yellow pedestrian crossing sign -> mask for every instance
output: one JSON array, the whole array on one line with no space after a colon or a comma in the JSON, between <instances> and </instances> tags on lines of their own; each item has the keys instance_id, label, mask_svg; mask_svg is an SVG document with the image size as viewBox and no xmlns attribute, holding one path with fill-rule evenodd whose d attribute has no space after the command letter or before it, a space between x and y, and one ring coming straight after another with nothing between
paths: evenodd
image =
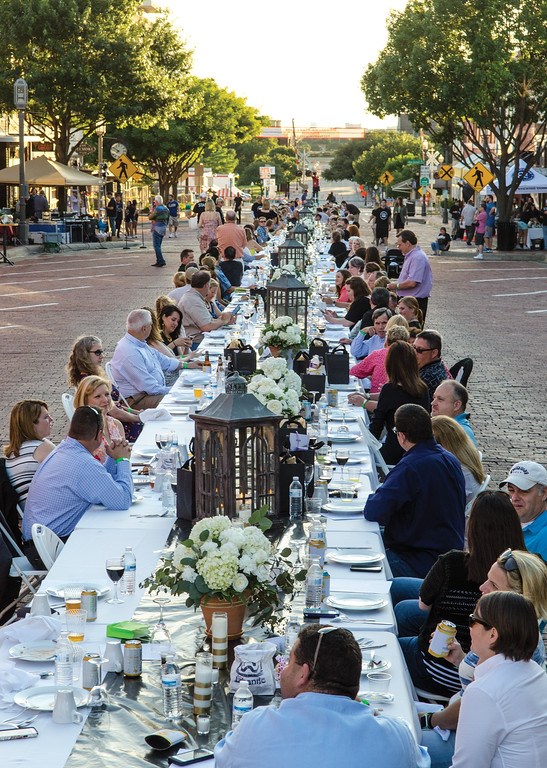
<instances>
[{"instance_id":1,"label":"yellow pedestrian crossing sign","mask_svg":"<svg viewBox=\"0 0 547 768\"><path fill-rule=\"evenodd\" d=\"M454 176L454 168L448 164L444 164L438 167L438 176L440 180L447 181L451 180Z\"/></svg>"},{"instance_id":2,"label":"yellow pedestrian crossing sign","mask_svg":"<svg viewBox=\"0 0 547 768\"><path fill-rule=\"evenodd\" d=\"M475 191L479 192L494 179L494 175L481 163L477 162L471 169L464 174L463 178Z\"/></svg>"},{"instance_id":3,"label":"yellow pedestrian crossing sign","mask_svg":"<svg viewBox=\"0 0 547 768\"><path fill-rule=\"evenodd\" d=\"M381 175L379 179L379 181L382 185L387 186L391 184L394 178L392 174L389 171L385 170Z\"/></svg>"},{"instance_id":4,"label":"yellow pedestrian crossing sign","mask_svg":"<svg viewBox=\"0 0 547 768\"><path fill-rule=\"evenodd\" d=\"M127 182L134 174L138 172L138 168L136 166L127 155L123 154L113 162L109 167L110 172L121 182Z\"/></svg>"}]
</instances>

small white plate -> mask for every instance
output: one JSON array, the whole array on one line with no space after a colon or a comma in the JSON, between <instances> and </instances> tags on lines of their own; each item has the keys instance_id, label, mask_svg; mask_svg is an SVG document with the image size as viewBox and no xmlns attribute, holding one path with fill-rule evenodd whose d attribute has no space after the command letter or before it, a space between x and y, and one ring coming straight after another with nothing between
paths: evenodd
<instances>
[{"instance_id":1,"label":"small white plate","mask_svg":"<svg viewBox=\"0 0 547 768\"><path fill-rule=\"evenodd\" d=\"M192 404L196 404L197 401L192 392L187 394L173 397L173 401L178 404L184 404L188 405ZM184 409L179 409L188 413L188 408Z\"/></svg>"},{"instance_id":2,"label":"small white plate","mask_svg":"<svg viewBox=\"0 0 547 768\"><path fill-rule=\"evenodd\" d=\"M136 455L146 457L152 457L156 455L158 451L157 447L153 448L147 448L144 447L140 448L133 448L132 455Z\"/></svg>"},{"instance_id":3,"label":"small white plate","mask_svg":"<svg viewBox=\"0 0 547 768\"><path fill-rule=\"evenodd\" d=\"M370 565L378 563L385 558L385 554L370 552L368 550L360 551L361 550L339 548L327 550L326 557L331 562L346 565Z\"/></svg>"},{"instance_id":4,"label":"small white plate","mask_svg":"<svg viewBox=\"0 0 547 768\"><path fill-rule=\"evenodd\" d=\"M360 434L349 433L329 433L327 437L328 441L335 443L349 443L361 441L361 437Z\"/></svg>"},{"instance_id":5,"label":"small white plate","mask_svg":"<svg viewBox=\"0 0 547 768\"><path fill-rule=\"evenodd\" d=\"M331 421L338 421L342 422L344 419L341 411L336 410L332 410L329 416ZM346 413L345 418L346 422L353 422L357 421L357 415L350 413Z\"/></svg>"},{"instance_id":6,"label":"small white plate","mask_svg":"<svg viewBox=\"0 0 547 768\"><path fill-rule=\"evenodd\" d=\"M389 660L380 658L375 660L372 662L363 662L362 667L362 674L367 674L375 672L384 672L391 668L392 664Z\"/></svg>"},{"instance_id":7,"label":"small white plate","mask_svg":"<svg viewBox=\"0 0 547 768\"><path fill-rule=\"evenodd\" d=\"M364 505L358 509L354 507L343 508L336 505L327 504L322 507L322 510L333 515L337 515L358 516L362 516L363 512Z\"/></svg>"},{"instance_id":8,"label":"small white plate","mask_svg":"<svg viewBox=\"0 0 547 768\"><path fill-rule=\"evenodd\" d=\"M9 654L11 658L27 661L45 662L54 660L57 648L57 644L53 641L45 641L35 641L17 644L9 649Z\"/></svg>"},{"instance_id":9,"label":"small white plate","mask_svg":"<svg viewBox=\"0 0 547 768\"><path fill-rule=\"evenodd\" d=\"M365 699L369 702L382 703L393 703L395 698L393 694L387 693L383 693L368 691L359 691L358 695L358 699Z\"/></svg>"},{"instance_id":10,"label":"small white plate","mask_svg":"<svg viewBox=\"0 0 547 768\"><path fill-rule=\"evenodd\" d=\"M36 686L17 692L14 696L14 702L20 706L26 708L40 711L49 712L53 711L56 693L57 689L55 685L49 685L47 686ZM73 687L73 691L76 707L81 707L86 705L88 701L89 692L81 688Z\"/></svg>"},{"instance_id":11,"label":"small white plate","mask_svg":"<svg viewBox=\"0 0 547 768\"><path fill-rule=\"evenodd\" d=\"M64 591L65 587L75 588L80 586L82 590L96 590L99 598L102 597L110 592L110 587L95 583L81 582L75 582L68 584L61 584L55 587L46 588L46 593L51 596L64 599Z\"/></svg>"},{"instance_id":12,"label":"small white plate","mask_svg":"<svg viewBox=\"0 0 547 768\"><path fill-rule=\"evenodd\" d=\"M343 610L368 611L376 610L384 607L388 605L388 601L383 595L365 595L357 593L345 593L338 596L330 595L325 601L329 606Z\"/></svg>"},{"instance_id":13,"label":"small white plate","mask_svg":"<svg viewBox=\"0 0 547 768\"><path fill-rule=\"evenodd\" d=\"M135 504L142 502L144 499L144 497L139 494L135 493L134 493L132 497L132 503Z\"/></svg>"},{"instance_id":14,"label":"small white plate","mask_svg":"<svg viewBox=\"0 0 547 768\"><path fill-rule=\"evenodd\" d=\"M138 476L133 476L133 485L136 486L142 486L150 484L150 477L146 475L136 475Z\"/></svg>"},{"instance_id":15,"label":"small white plate","mask_svg":"<svg viewBox=\"0 0 547 768\"><path fill-rule=\"evenodd\" d=\"M174 416L183 416L188 415L189 411L189 407L180 407L176 406L169 409L171 415Z\"/></svg>"}]
</instances>

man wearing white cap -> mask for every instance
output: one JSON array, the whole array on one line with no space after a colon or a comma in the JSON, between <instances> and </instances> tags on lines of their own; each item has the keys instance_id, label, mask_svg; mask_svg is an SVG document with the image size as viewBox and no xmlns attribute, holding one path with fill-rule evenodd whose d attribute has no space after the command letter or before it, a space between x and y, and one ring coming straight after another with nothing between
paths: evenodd
<instances>
[{"instance_id":1,"label":"man wearing white cap","mask_svg":"<svg viewBox=\"0 0 547 768\"><path fill-rule=\"evenodd\" d=\"M507 484L508 494L522 524L524 540L528 551L539 555L547 562L547 469L538 463L531 461L521 461L512 466L508 476L500 484L500 488Z\"/></svg>"}]
</instances>

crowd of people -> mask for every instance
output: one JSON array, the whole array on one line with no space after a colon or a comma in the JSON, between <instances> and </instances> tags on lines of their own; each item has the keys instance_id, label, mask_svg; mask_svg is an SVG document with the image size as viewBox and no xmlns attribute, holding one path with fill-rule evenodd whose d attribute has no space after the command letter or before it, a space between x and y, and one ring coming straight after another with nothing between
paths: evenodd
<instances>
[{"instance_id":1,"label":"crowd of people","mask_svg":"<svg viewBox=\"0 0 547 768\"><path fill-rule=\"evenodd\" d=\"M335 743L322 737L316 761L324 763L342 757L346 765L359 765L363 748L382 757L378 765L429 766L426 745L434 766L544 766L547 752L547 684L540 627L547 614L547 469L534 461L520 460L510 468L500 491L485 490L489 482L468 410L469 394L464 382L456 380L442 357L442 334L424 325L433 281L430 265L413 232L406 228L406 210L396 209L397 244L405 260L396 280L387 276L376 244L367 248L359 227L359 215L333 200L316 210L333 241L329 251L337 266L334 289L324 293L325 319L348 330L343 340L357 360L350 372L362 382L361 391L349 393L348 400L368 412L371 434L382 441L381 453L389 471L363 508L365 518L380 524L393 581L391 592L397 619L400 643L412 681L421 690L452 698L443 709L424 718L423 747L417 747L406 725L384 718L371 718L372 709L355 702L361 670L360 652L349 631L333 627L308 626L300 633L280 682L284 701L280 708L254 711L216 747L217 765L277 765L287 750L310 757L312 747L303 730L305 721L345 735ZM253 204L253 224L240 226L237 209L220 212L214 200L204 197L196 205L198 253L184 247L169 296L158 296L154 306L131 309L109 366L105 366L103 343L95 334L75 339L66 367L68 385L74 389L74 412L66 438L56 447L49 439L52 422L46 401L25 399L12 407L8 444L4 447L5 471L22 511L21 528L14 531L31 563L43 567L32 540L32 524L44 524L65 541L91 503L124 510L131 504L130 446L140 433L148 410L157 407L181 369L199 367L194 351L205 333L235 321L228 305L231 294L273 233L299 221L298 201L275 207L262 198ZM176 211L157 196L151 215L157 267L164 235L177 236ZM440 620L454 622L457 632L446 658L435 658L428 653L430 635ZM4 562L0 585L6 586ZM342 318L332 308L343 308Z\"/></svg>"}]
</instances>

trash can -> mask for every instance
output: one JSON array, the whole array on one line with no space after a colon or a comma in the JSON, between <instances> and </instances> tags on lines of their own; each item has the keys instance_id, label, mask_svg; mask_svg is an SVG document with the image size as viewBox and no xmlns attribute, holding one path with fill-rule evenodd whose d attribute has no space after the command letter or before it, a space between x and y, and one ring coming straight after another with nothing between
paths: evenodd
<instances>
[{"instance_id":1,"label":"trash can","mask_svg":"<svg viewBox=\"0 0 547 768\"><path fill-rule=\"evenodd\" d=\"M409 200L406 202L407 214L409 216L415 216L415 212L416 205L414 200Z\"/></svg>"},{"instance_id":2,"label":"trash can","mask_svg":"<svg viewBox=\"0 0 547 768\"><path fill-rule=\"evenodd\" d=\"M517 225L513 222L497 222L497 250L502 251L513 251L517 240Z\"/></svg>"}]
</instances>

